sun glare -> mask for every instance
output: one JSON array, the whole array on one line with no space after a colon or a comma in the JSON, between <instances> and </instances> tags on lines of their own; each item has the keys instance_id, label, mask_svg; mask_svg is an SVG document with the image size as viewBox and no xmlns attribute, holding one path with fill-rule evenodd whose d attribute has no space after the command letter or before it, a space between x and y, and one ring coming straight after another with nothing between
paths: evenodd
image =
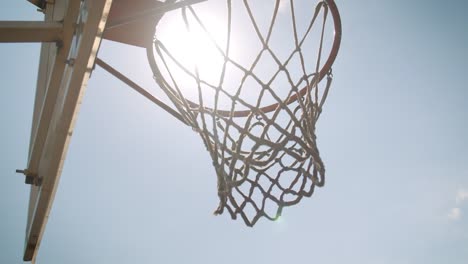
<instances>
[{"instance_id":1,"label":"sun glare","mask_svg":"<svg viewBox=\"0 0 468 264\"><path fill-rule=\"evenodd\" d=\"M162 42L169 52L180 64L187 71L194 75L198 74L201 79L206 81L211 84L216 85L220 80L224 58L224 53L226 52L227 30L223 22L212 14L207 14L201 17L201 23L188 13L185 21L181 14L175 13L168 17L163 22L164 26L157 30L157 38ZM184 81L179 79L179 82Z\"/></svg>"}]
</instances>

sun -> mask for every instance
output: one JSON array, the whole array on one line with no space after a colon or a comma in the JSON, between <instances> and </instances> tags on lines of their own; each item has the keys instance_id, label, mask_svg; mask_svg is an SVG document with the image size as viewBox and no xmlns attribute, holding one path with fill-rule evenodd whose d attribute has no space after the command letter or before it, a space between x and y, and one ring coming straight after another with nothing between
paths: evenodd
<instances>
[{"instance_id":1,"label":"sun","mask_svg":"<svg viewBox=\"0 0 468 264\"><path fill-rule=\"evenodd\" d=\"M160 23L162 26L157 28L156 37L163 45L178 64L178 67L171 67L171 73L179 77L178 81L183 83L182 76L187 74L178 73L173 71L187 71L193 76L197 76L202 80L215 85L219 82L222 74L222 70L227 51L226 45L227 41L227 29L222 20L214 15L209 13L199 17L191 16L191 13L187 11L184 16L181 11L165 15Z\"/></svg>"}]
</instances>

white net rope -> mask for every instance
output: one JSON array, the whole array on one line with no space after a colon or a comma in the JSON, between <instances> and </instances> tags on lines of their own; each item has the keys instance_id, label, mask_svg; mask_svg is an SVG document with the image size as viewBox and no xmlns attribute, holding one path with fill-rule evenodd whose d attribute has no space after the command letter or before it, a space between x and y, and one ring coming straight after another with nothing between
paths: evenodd
<instances>
[{"instance_id":1,"label":"white net rope","mask_svg":"<svg viewBox=\"0 0 468 264\"><path fill-rule=\"evenodd\" d=\"M331 68L323 68L322 58L325 42L324 36L329 10L328 1L319 1L309 12L299 12L295 6L298 1L275 1L267 24L259 22L254 9L255 0L233 1L217 1L223 5L223 13L225 33L223 40L211 35L207 24L197 10L197 5L184 7L174 14L182 21L186 31L191 32L200 28L221 58L216 78L205 78L199 65L185 61L172 52L169 44L159 37L157 25L152 48L148 48L148 55L155 79L187 123L200 135L212 159L217 176L219 205L214 214L221 214L227 210L234 220L240 216L248 226L252 226L263 216L273 221L280 216L284 207L296 204L304 197L311 197L315 187L323 187L325 179L325 167L318 150L316 139L316 125L332 81ZM252 33L248 38L261 44L255 55L249 52L247 60L233 52L234 26L247 23ZM293 45L287 50L277 44L281 37L278 32L285 32L285 23ZM183 43L191 53L196 43ZM244 15L243 21L236 21L236 15L242 11ZM306 18L299 18L298 14L308 14ZM189 86L195 93L186 92ZM287 11L282 10L287 2ZM268 58L268 63L263 63L264 58ZM311 53L315 55L313 59L309 59ZM310 54L310 46L314 49Z\"/></svg>"}]
</instances>

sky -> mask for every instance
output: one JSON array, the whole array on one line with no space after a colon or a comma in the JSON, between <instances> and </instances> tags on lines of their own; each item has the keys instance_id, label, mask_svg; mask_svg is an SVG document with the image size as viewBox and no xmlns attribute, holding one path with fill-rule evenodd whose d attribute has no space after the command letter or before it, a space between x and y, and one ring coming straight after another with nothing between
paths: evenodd
<instances>
[{"instance_id":1,"label":"sky","mask_svg":"<svg viewBox=\"0 0 468 264\"><path fill-rule=\"evenodd\" d=\"M334 82L317 127L318 144L327 169L327 183L311 197L284 211L280 222L260 220L254 228L247 227L240 221L232 221L228 215L212 216L217 205L216 178L209 155L197 134L98 67L89 82L70 145L56 197L37 258L37 263L295 263L301 262L328 264L339 263L382 264L431 263L468 263L468 121L467 89L468 78L468 2L460 0L442 4L438 1L362 1L337 1L343 24L342 46L333 68ZM0 263L22 263L29 187L15 171L26 166L40 44L0 44L0 77L3 84L0 90L0 174L3 180L0 186ZM144 50L135 50L130 57L119 44L104 41L98 55L113 65L119 65L144 86L156 90L150 76L140 77L148 70ZM41 20L40 13L26 1L6 1L0 10L0 20Z\"/></svg>"}]
</instances>

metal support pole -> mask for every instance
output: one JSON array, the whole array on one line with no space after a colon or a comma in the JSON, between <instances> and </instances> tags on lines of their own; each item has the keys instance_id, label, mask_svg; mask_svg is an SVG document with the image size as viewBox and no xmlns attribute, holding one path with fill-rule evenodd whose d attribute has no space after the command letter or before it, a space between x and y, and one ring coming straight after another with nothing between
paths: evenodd
<instances>
[{"instance_id":1,"label":"metal support pole","mask_svg":"<svg viewBox=\"0 0 468 264\"><path fill-rule=\"evenodd\" d=\"M62 40L63 23L57 22L30 21L0 21L0 42L6 43L25 42L58 42Z\"/></svg>"}]
</instances>

